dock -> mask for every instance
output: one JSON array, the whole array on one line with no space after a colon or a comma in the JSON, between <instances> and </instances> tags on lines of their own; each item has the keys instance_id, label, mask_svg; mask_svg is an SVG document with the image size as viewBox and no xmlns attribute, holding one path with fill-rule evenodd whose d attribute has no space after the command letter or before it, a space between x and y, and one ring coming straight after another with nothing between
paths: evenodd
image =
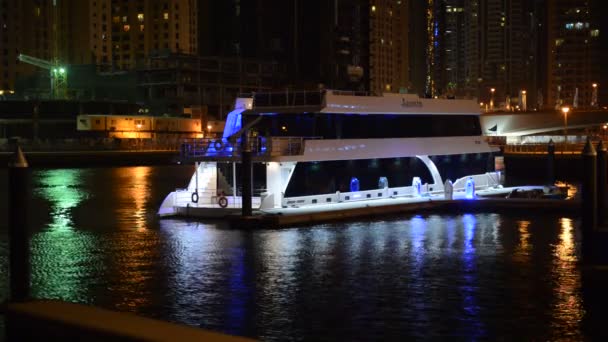
<instances>
[{"instance_id":1,"label":"dock","mask_svg":"<svg viewBox=\"0 0 608 342\"><path fill-rule=\"evenodd\" d=\"M233 213L225 217L232 228L278 228L299 225L314 224L335 221L345 221L363 218L379 218L407 213L448 213L452 214L462 212L495 212L531 210L545 212L578 213L581 207L581 202L576 200L535 199L518 198L487 198L483 199L430 200L419 202L400 203L392 205L369 205L361 207L328 211L320 210L306 210L306 208L295 208L291 211L284 209L282 214L263 213L259 212L255 215L246 217Z\"/></svg>"}]
</instances>

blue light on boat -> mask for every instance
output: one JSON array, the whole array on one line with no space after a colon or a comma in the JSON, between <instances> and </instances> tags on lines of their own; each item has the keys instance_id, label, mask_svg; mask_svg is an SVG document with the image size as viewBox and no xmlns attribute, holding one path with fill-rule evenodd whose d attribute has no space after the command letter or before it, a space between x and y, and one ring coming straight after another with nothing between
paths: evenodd
<instances>
[{"instance_id":1,"label":"blue light on boat","mask_svg":"<svg viewBox=\"0 0 608 342\"><path fill-rule=\"evenodd\" d=\"M351 192L355 192L359 191L359 182L358 178L354 177L351 178L350 186L350 190Z\"/></svg>"},{"instance_id":2,"label":"blue light on boat","mask_svg":"<svg viewBox=\"0 0 608 342\"><path fill-rule=\"evenodd\" d=\"M474 181L472 177L469 177L466 182L465 185L465 197L468 199L474 199L475 197L475 185Z\"/></svg>"},{"instance_id":3,"label":"blue light on boat","mask_svg":"<svg viewBox=\"0 0 608 342\"><path fill-rule=\"evenodd\" d=\"M414 177L412 182L413 194L416 197L420 197L422 193L422 183L420 178L418 177Z\"/></svg>"}]
</instances>

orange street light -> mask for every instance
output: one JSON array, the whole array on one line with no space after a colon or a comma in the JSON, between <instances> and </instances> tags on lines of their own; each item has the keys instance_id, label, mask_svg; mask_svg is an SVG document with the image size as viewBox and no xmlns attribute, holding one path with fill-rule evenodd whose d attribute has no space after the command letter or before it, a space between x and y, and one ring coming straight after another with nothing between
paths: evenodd
<instances>
[{"instance_id":1,"label":"orange street light","mask_svg":"<svg viewBox=\"0 0 608 342\"><path fill-rule=\"evenodd\" d=\"M567 128L567 117L570 110L570 108L566 106L564 107L562 107L561 110L563 112L564 116L564 138L566 144L567 142L567 135L568 137Z\"/></svg>"}]
</instances>

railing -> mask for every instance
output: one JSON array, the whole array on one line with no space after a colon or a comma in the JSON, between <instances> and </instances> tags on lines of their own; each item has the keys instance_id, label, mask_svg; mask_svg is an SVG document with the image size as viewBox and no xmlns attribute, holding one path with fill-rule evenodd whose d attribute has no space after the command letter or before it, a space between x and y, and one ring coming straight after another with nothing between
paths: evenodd
<instances>
[{"instance_id":1,"label":"railing","mask_svg":"<svg viewBox=\"0 0 608 342\"><path fill-rule=\"evenodd\" d=\"M548 148L548 144L514 144L510 145L504 145L504 153L519 154L543 154L547 153ZM559 144L555 144L555 154L576 154L580 153L583 149L585 144L580 143L566 144L563 143ZM594 142L594 146L595 144L598 142Z\"/></svg>"},{"instance_id":2,"label":"railing","mask_svg":"<svg viewBox=\"0 0 608 342\"><path fill-rule=\"evenodd\" d=\"M249 148L253 156L264 156L268 157L279 156L291 156L303 154L306 140L321 139L320 137L252 137L249 141ZM240 157L242 150L240 142L235 143L227 139L218 139L203 138L199 139L187 139L182 142L180 152L182 158L221 157Z\"/></svg>"}]
</instances>

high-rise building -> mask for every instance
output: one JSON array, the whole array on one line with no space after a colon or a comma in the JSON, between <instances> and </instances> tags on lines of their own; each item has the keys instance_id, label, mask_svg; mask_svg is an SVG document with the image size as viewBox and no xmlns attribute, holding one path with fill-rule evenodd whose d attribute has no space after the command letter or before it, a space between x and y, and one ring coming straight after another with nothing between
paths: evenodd
<instances>
[{"instance_id":1,"label":"high-rise building","mask_svg":"<svg viewBox=\"0 0 608 342\"><path fill-rule=\"evenodd\" d=\"M36 67L18 61L17 57L21 52L41 59L50 60L54 57L53 30L53 6L50 1L18 0L0 0L0 91L9 92L15 90L16 77L36 71Z\"/></svg>"},{"instance_id":2,"label":"high-rise building","mask_svg":"<svg viewBox=\"0 0 608 342\"><path fill-rule=\"evenodd\" d=\"M408 33L408 13L409 1L377 0L371 0L369 25L370 29L370 90L378 93L385 92L396 92L409 90L410 86L409 79L409 69L408 48L409 44Z\"/></svg>"},{"instance_id":3,"label":"high-rise building","mask_svg":"<svg viewBox=\"0 0 608 342\"><path fill-rule=\"evenodd\" d=\"M515 100L522 91L536 88L530 82L537 56L535 40L531 26L535 21L534 3L526 0L472 0L464 2L465 51L466 57L465 76L465 84L464 91L479 98L483 103L492 100L497 104L501 103L508 107L511 103L515 105Z\"/></svg>"},{"instance_id":4,"label":"high-rise building","mask_svg":"<svg viewBox=\"0 0 608 342\"><path fill-rule=\"evenodd\" d=\"M599 62L600 44L599 11L592 11L593 2L588 0L549 0L547 8L548 39L547 50L547 93L545 105L550 108L558 108L562 106L571 106L587 107L591 105L594 90L593 85L599 83L600 71Z\"/></svg>"},{"instance_id":5,"label":"high-rise building","mask_svg":"<svg viewBox=\"0 0 608 342\"><path fill-rule=\"evenodd\" d=\"M93 52L95 63L100 64L110 64L121 69L131 69L142 63L147 56L154 53L182 53L195 54L197 50L197 0L139 0L135 1L123 0L89 0L89 12L90 38L89 49Z\"/></svg>"},{"instance_id":6,"label":"high-rise building","mask_svg":"<svg viewBox=\"0 0 608 342\"><path fill-rule=\"evenodd\" d=\"M144 61L145 57L156 52L171 53L188 53L192 54L197 52L197 29L196 0L139 0L135 1L121 0L55 0L51 1L31 0L0 0L2 23L0 29L0 62L4 69L0 74L0 89L14 90L17 77L33 73L40 70L42 74L49 72L17 61L17 55L21 53L52 62L57 61L61 64L88 64L92 63L111 65L119 69L129 69Z\"/></svg>"},{"instance_id":7,"label":"high-rise building","mask_svg":"<svg viewBox=\"0 0 608 342\"><path fill-rule=\"evenodd\" d=\"M444 83L440 86L449 95L464 95L464 87L466 83L465 74L465 67L466 63L465 54L465 23L464 0L445 0L444 19L445 24L444 29L443 49L445 56L445 73L443 79Z\"/></svg>"}]
</instances>

